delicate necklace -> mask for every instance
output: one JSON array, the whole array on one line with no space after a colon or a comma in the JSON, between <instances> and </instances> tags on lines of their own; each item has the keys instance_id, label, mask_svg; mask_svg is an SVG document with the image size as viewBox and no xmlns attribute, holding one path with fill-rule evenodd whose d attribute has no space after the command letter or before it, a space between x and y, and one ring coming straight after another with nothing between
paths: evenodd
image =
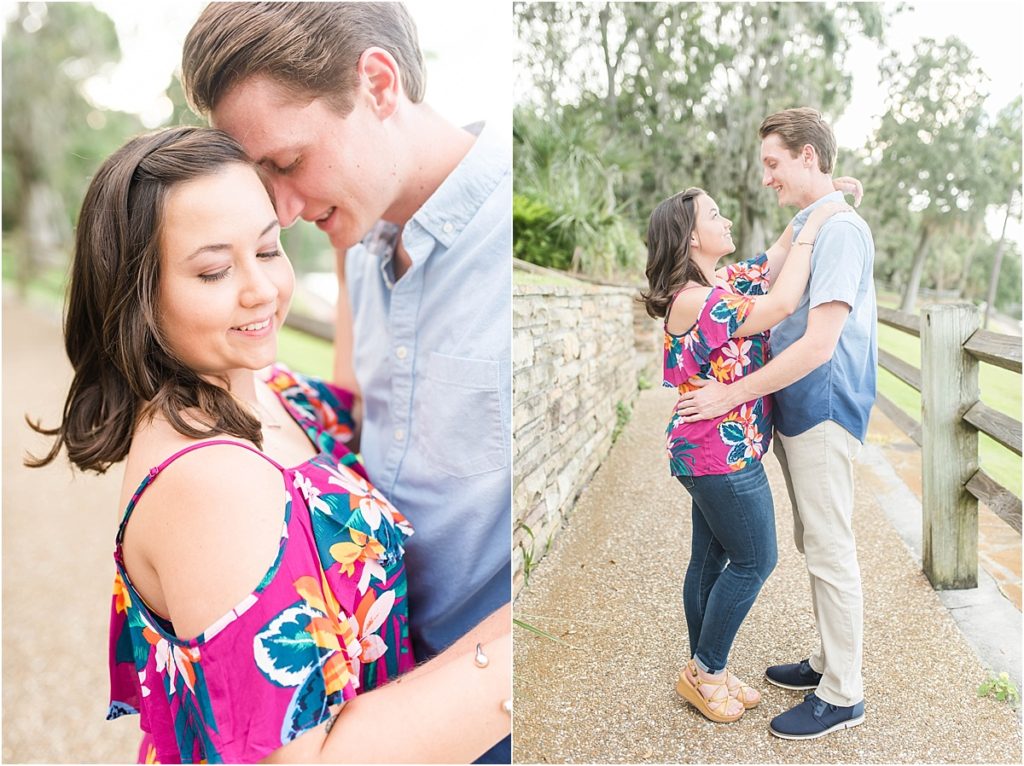
<instances>
[{"instance_id":1,"label":"delicate necklace","mask_svg":"<svg viewBox=\"0 0 1024 766\"><path fill-rule=\"evenodd\" d=\"M261 420L261 425L267 428L274 429L279 429L283 426L280 422L273 418L268 408L258 401L257 400L256 405L257 412L262 413L262 417L257 413L257 417Z\"/></svg>"},{"instance_id":2,"label":"delicate necklace","mask_svg":"<svg viewBox=\"0 0 1024 766\"><path fill-rule=\"evenodd\" d=\"M272 429L282 429L282 423L274 417L269 408L260 402L258 393L255 402L250 402L239 398L237 400L244 403L250 410L255 417L260 421L261 427Z\"/></svg>"}]
</instances>

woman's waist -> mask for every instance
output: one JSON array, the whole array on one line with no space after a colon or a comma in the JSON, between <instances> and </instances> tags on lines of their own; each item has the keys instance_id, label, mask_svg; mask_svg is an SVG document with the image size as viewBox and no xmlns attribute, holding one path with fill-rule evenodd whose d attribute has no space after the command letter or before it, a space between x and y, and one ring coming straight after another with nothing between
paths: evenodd
<instances>
[{"instance_id":1,"label":"woman's waist","mask_svg":"<svg viewBox=\"0 0 1024 766\"><path fill-rule=\"evenodd\" d=\"M681 411L684 407L683 395L697 388L683 384L677 387L680 396L674 407L668 430L670 434L685 435L696 443L718 433L723 425L736 424L747 429L757 428L761 431L769 431L772 423L773 400L771 395L758 397L742 403L719 416L695 421L685 422Z\"/></svg>"}]
</instances>

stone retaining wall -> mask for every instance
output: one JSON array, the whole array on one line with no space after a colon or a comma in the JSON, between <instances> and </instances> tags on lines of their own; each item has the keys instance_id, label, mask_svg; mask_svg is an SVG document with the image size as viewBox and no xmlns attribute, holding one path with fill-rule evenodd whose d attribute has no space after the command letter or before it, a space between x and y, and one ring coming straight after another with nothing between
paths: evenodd
<instances>
[{"instance_id":1,"label":"stone retaining wall","mask_svg":"<svg viewBox=\"0 0 1024 766\"><path fill-rule=\"evenodd\" d=\"M662 343L659 324L648 318L632 287L516 285L513 291L513 500L515 520L513 536L514 593L520 592L531 569L548 551L576 499L610 449L617 420L631 408L640 384L660 385Z\"/></svg>"}]
</instances>

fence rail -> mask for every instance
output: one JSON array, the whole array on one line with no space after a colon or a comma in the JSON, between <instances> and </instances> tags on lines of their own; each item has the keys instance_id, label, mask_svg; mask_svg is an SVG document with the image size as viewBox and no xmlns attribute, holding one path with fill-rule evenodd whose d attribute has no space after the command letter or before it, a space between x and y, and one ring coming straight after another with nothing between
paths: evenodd
<instances>
[{"instance_id":1,"label":"fence rail","mask_svg":"<svg viewBox=\"0 0 1024 766\"><path fill-rule=\"evenodd\" d=\"M880 409L922 449L923 485L923 562L925 572L935 589L968 588L977 586L977 502L982 502L1017 532L1021 532L1022 501L978 467L978 432L982 433L1021 456L1021 422L984 404L979 398L978 367L981 361L1021 374L1021 338L980 329L980 311L970 304L946 304L926 307L920 317L886 308L878 308L879 322L921 339L921 369L880 348L878 364L921 394L921 420L914 419L881 393L876 401Z\"/></svg>"},{"instance_id":2,"label":"fence rail","mask_svg":"<svg viewBox=\"0 0 1024 766\"><path fill-rule=\"evenodd\" d=\"M335 331L333 323L307 316L294 311L290 311L285 320L285 325L295 330L320 339L333 342Z\"/></svg>"}]
</instances>

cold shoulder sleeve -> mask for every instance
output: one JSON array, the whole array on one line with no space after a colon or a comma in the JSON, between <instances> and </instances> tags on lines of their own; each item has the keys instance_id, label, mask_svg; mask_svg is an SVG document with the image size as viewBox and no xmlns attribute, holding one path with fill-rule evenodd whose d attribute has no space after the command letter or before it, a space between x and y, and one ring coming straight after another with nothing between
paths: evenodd
<instances>
[{"instance_id":1,"label":"cold shoulder sleeve","mask_svg":"<svg viewBox=\"0 0 1024 766\"><path fill-rule=\"evenodd\" d=\"M413 530L399 511L362 475L325 451L300 466L281 470L283 518L277 557L254 590L194 639L179 638L171 625L148 608L128 577L118 536L114 554L116 569L111 606L109 656L111 691L108 718L137 713L144 733L143 754L164 763L254 763L329 719L336 707L412 668L415 663L409 634L404 545ZM143 482L125 514L160 472L159 466Z\"/></svg>"},{"instance_id":2,"label":"cold shoulder sleeve","mask_svg":"<svg viewBox=\"0 0 1024 766\"><path fill-rule=\"evenodd\" d=\"M732 264L726 267L725 277L726 281L737 293L754 296L766 294L769 288L769 267L766 253L760 253L755 257Z\"/></svg>"}]
</instances>

